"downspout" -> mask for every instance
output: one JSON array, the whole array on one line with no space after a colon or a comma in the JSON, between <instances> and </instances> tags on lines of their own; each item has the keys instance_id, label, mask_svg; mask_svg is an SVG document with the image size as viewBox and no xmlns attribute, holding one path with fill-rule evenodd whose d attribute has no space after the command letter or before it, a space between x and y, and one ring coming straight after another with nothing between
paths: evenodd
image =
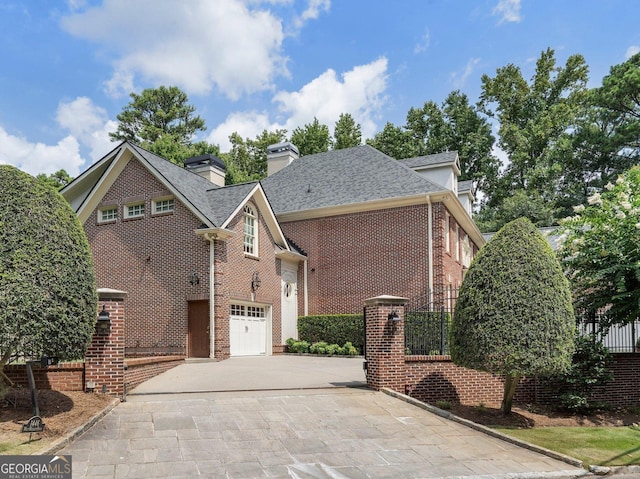
<instances>
[{"instance_id":1,"label":"downspout","mask_svg":"<svg viewBox=\"0 0 640 479\"><path fill-rule=\"evenodd\" d=\"M304 309L304 316L308 316L308 261L306 258L304 261L303 271L304 291L303 289Z\"/></svg>"},{"instance_id":2,"label":"downspout","mask_svg":"<svg viewBox=\"0 0 640 479\"><path fill-rule=\"evenodd\" d=\"M215 358L215 237L209 237L210 245L210 299L209 304L210 302L210 358Z\"/></svg>"},{"instance_id":3,"label":"downspout","mask_svg":"<svg viewBox=\"0 0 640 479\"><path fill-rule=\"evenodd\" d=\"M429 301L431 303L433 292L433 275L434 271L433 266L433 209L430 196L427 195L428 215L428 229L427 233L428 245L428 259L429 263L428 268Z\"/></svg>"}]
</instances>

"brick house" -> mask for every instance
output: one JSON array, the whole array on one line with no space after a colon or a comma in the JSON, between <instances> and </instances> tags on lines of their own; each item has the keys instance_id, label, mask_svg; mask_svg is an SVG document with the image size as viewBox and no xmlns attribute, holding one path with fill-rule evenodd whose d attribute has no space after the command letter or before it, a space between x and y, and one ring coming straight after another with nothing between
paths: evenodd
<instances>
[{"instance_id":1,"label":"brick house","mask_svg":"<svg viewBox=\"0 0 640 479\"><path fill-rule=\"evenodd\" d=\"M387 293L413 298L438 289L457 288L469 263L485 240L471 219L472 183L458 182L459 168L457 152L396 161L367 145L297 158L297 150L290 142L271 146L268 153L269 176L263 181L224 186L225 164L211 155L189 159L183 169L133 144L125 141L81 174L61 192L76 211L88 236L96 268L97 286L127 291L126 355L175 354L223 359L232 356L279 353L288 337L297 337L297 315L361 312L363 299Z\"/></svg>"}]
</instances>

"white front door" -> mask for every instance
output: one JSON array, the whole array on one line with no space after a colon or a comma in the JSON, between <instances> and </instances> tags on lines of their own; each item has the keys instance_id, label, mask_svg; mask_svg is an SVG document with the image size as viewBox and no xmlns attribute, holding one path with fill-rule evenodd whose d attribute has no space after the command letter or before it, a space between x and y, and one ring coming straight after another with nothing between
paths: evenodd
<instances>
[{"instance_id":1,"label":"white front door","mask_svg":"<svg viewBox=\"0 0 640 479\"><path fill-rule=\"evenodd\" d=\"M230 352L231 356L267 355L267 343L268 339L267 330L267 308L264 306L258 306L238 304L231 304L230 329Z\"/></svg>"},{"instance_id":2,"label":"white front door","mask_svg":"<svg viewBox=\"0 0 640 479\"><path fill-rule=\"evenodd\" d=\"M281 332L282 330L282 345L289 338L298 339L297 318L298 318L297 295L297 264L292 266L282 262L282 277L281 281L282 295L281 305L282 317Z\"/></svg>"}]
</instances>

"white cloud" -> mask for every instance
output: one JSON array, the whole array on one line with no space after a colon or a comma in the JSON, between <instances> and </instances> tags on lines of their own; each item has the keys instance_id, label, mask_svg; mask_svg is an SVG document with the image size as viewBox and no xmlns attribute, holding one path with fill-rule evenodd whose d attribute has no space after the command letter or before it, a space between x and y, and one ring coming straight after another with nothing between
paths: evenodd
<instances>
[{"instance_id":1,"label":"white cloud","mask_svg":"<svg viewBox=\"0 0 640 479\"><path fill-rule=\"evenodd\" d=\"M78 141L70 135L62 139L55 145L46 145L42 143L31 143L27 139L10 134L0 126L0 164L10 164L34 176L40 173L50 174L64 168L71 176L77 176L84 161L80 155Z\"/></svg>"},{"instance_id":2,"label":"white cloud","mask_svg":"<svg viewBox=\"0 0 640 479\"><path fill-rule=\"evenodd\" d=\"M492 14L500 16L499 24L506 22L519 22L522 20L521 9L521 0L499 0L497 5L493 8Z\"/></svg>"},{"instance_id":3,"label":"white cloud","mask_svg":"<svg viewBox=\"0 0 640 479\"><path fill-rule=\"evenodd\" d=\"M419 54L417 53L421 53L425 51L429 48L430 44L430 33L429 29L425 29L425 33L422 35L417 43L414 48L414 53Z\"/></svg>"},{"instance_id":4,"label":"white cloud","mask_svg":"<svg viewBox=\"0 0 640 479\"><path fill-rule=\"evenodd\" d=\"M236 130L243 138L253 138L264 130L286 129L289 135L296 128L312 122L315 116L320 123L326 124L331 132L341 113L350 113L356 122L360 123L363 138L372 137L377 130L376 118L385 100L384 94L387 87L387 58L381 58L371 63L355 67L339 77L331 68L295 92L278 92L273 98L284 120L278 121L270 119L266 112L250 112L234 113L228 116L225 121L209 134L207 141L221 145L221 151L228 151L230 146L228 136Z\"/></svg>"},{"instance_id":5,"label":"white cloud","mask_svg":"<svg viewBox=\"0 0 640 479\"><path fill-rule=\"evenodd\" d=\"M461 72L454 72L450 74L451 81L454 87L457 89L463 88L467 80L475 70L476 66L480 63L481 59L479 58L471 58L467 63L463 71Z\"/></svg>"},{"instance_id":6,"label":"white cloud","mask_svg":"<svg viewBox=\"0 0 640 479\"><path fill-rule=\"evenodd\" d=\"M106 112L103 108L96 106L88 97L79 97L70 102L61 102L58 107L56 119L59 125L64 128L83 145L90 148L92 161L100 158L115 146L111 141L108 133L117 130L117 122L109 120Z\"/></svg>"},{"instance_id":7,"label":"white cloud","mask_svg":"<svg viewBox=\"0 0 640 479\"><path fill-rule=\"evenodd\" d=\"M294 24L297 29L299 29L309 20L317 19L322 12L328 12L330 8L331 2L330 0L308 0L308 5L306 10L298 17L294 19Z\"/></svg>"},{"instance_id":8,"label":"white cloud","mask_svg":"<svg viewBox=\"0 0 640 479\"><path fill-rule=\"evenodd\" d=\"M638 45L632 45L627 48L625 56L625 59L629 59L633 56L638 53L640 53L640 46Z\"/></svg>"},{"instance_id":9,"label":"white cloud","mask_svg":"<svg viewBox=\"0 0 640 479\"><path fill-rule=\"evenodd\" d=\"M228 137L236 131L242 138L254 138L264 130L272 131L278 128L283 128L283 126L276 125L270 122L268 114L256 112L237 112L229 115L223 123L210 132L207 138L208 143L219 144L221 151L226 152L231 149L231 144Z\"/></svg>"},{"instance_id":10,"label":"white cloud","mask_svg":"<svg viewBox=\"0 0 640 479\"><path fill-rule=\"evenodd\" d=\"M278 92L274 97L273 101L279 104L279 109L283 114L288 115L285 125L289 132L299 126L312 122L315 116L320 122L329 126L331 130L341 113L350 113L361 126L363 138L370 137L376 132L375 118L385 100L384 93L387 87L387 59L383 57L369 64L357 66L342 75L341 80L333 69L328 70L296 92Z\"/></svg>"},{"instance_id":11,"label":"white cloud","mask_svg":"<svg viewBox=\"0 0 640 479\"><path fill-rule=\"evenodd\" d=\"M115 57L113 77L105 83L107 91L112 94L129 94L136 78L141 77L147 82L178 86L191 93L208 94L214 86L229 98L236 99L241 95L271 88L273 79L278 75L287 75L286 59L281 52L283 37L282 20L255 4L246 4L240 0L193 0L189 2L176 2L172 0L105 0L103 4L63 18L62 25L65 30L76 36L94 41L103 46L107 54ZM325 8L326 1L311 1L307 16L312 19L315 12Z\"/></svg>"}]
</instances>

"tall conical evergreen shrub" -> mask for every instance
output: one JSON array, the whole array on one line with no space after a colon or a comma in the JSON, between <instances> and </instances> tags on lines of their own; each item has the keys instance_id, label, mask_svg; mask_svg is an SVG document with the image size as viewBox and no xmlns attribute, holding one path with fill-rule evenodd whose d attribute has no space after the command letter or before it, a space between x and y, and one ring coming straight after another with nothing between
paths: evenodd
<instances>
[{"instance_id":1,"label":"tall conical evergreen shrub","mask_svg":"<svg viewBox=\"0 0 640 479\"><path fill-rule=\"evenodd\" d=\"M481 250L472 263L461 286L452 324L451 355L455 364L469 368L505 375L505 386L502 407L503 414L509 414L518 379L523 376L546 376L563 372L569 368L574 348L575 321L569 284L554 253L545 239L527 219L521 218L506 224Z\"/></svg>"}]
</instances>

